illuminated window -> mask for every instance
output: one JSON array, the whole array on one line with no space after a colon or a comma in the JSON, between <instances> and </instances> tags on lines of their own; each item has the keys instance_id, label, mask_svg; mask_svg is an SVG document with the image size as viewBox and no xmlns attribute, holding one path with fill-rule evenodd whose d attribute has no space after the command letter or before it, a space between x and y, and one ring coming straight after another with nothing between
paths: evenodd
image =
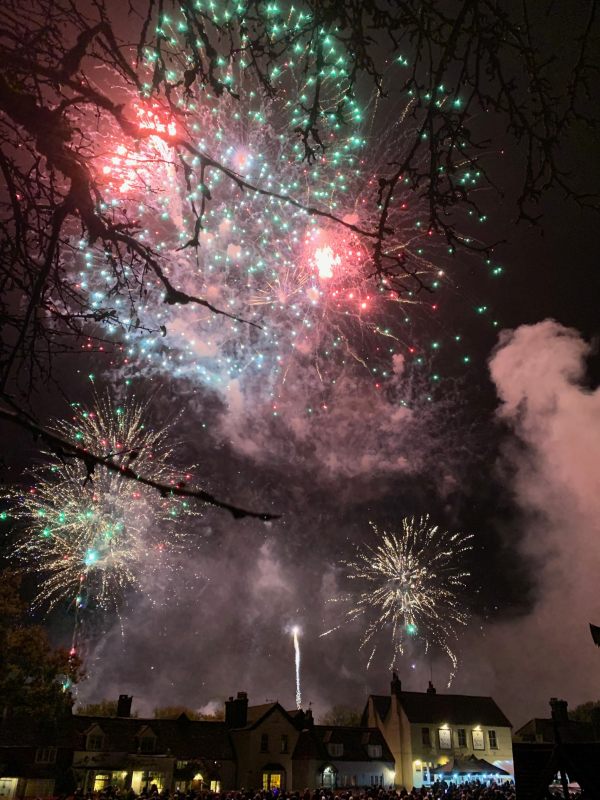
<instances>
[{"instance_id":1,"label":"illuminated window","mask_svg":"<svg viewBox=\"0 0 600 800\"><path fill-rule=\"evenodd\" d=\"M219 780L211 780L210 783L210 790L211 792L220 793L221 787L220 789L221 785Z\"/></svg>"},{"instance_id":2,"label":"illuminated window","mask_svg":"<svg viewBox=\"0 0 600 800\"><path fill-rule=\"evenodd\" d=\"M284 734L282 734L281 739L281 747L280 752L283 753L287 753L288 751L288 735Z\"/></svg>"},{"instance_id":3,"label":"illuminated window","mask_svg":"<svg viewBox=\"0 0 600 800\"><path fill-rule=\"evenodd\" d=\"M439 738L440 749L452 749L452 743L451 730L448 728L442 728L438 730Z\"/></svg>"},{"instance_id":4,"label":"illuminated window","mask_svg":"<svg viewBox=\"0 0 600 800\"><path fill-rule=\"evenodd\" d=\"M57 749L54 747L46 747L44 748L38 748L36 751L36 755L35 759L36 763L45 764L50 764L56 762Z\"/></svg>"},{"instance_id":5,"label":"illuminated window","mask_svg":"<svg viewBox=\"0 0 600 800\"><path fill-rule=\"evenodd\" d=\"M323 770L322 781L323 786L332 789L336 787L336 774L334 768L330 766L328 766Z\"/></svg>"},{"instance_id":6,"label":"illuminated window","mask_svg":"<svg viewBox=\"0 0 600 800\"><path fill-rule=\"evenodd\" d=\"M330 743L327 745L328 751L330 756L335 757L339 757L343 756L344 751L344 747L342 743Z\"/></svg>"},{"instance_id":7,"label":"illuminated window","mask_svg":"<svg viewBox=\"0 0 600 800\"><path fill-rule=\"evenodd\" d=\"M261 736L260 748L260 752L268 752L269 746L269 739L268 734L264 733Z\"/></svg>"},{"instance_id":8,"label":"illuminated window","mask_svg":"<svg viewBox=\"0 0 600 800\"><path fill-rule=\"evenodd\" d=\"M472 732L473 748L476 750L485 750L485 743L483 731L475 728Z\"/></svg>"},{"instance_id":9,"label":"illuminated window","mask_svg":"<svg viewBox=\"0 0 600 800\"><path fill-rule=\"evenodd\" d=\"M281 773L277 773L263 772L263 790L267 790L275 788L281 789L282 779Z\"/></svg>"},{"instance_id":10,"label":"illuminated window","mask_svg":"<svg viewBox=\"0 0 600 800\"><path fill-rule=\"evenodd\" d=\"M458 746L461 747L466 747L467 745L466 729L459 729L457 730L457 734Z\"/></svg>"},{"instance_id":11,"label":"illuminated window","mask_svg":"<svg viewBox=\"0 0 600 800\"><path fill-rule=\"evenodd\" d=\"M111 784L111 774L96 774L94 780L94 791L101 791Z\"/></svg>"},{"instance_id":12,"label":"illuminated window","mask_svg":"<svg viewBox=\"0 0 600 800\"><path fill-rule=\"evenodd\" d=\"M496 732L495 730L489 730L488 732L488 736L490 749L498 749L498 746Z\"/></svg>"},{"instance_id":13,"label":"illuminated window","mask_svg":"<svg viewBox=\"0 0 600 800\"><path fill-rule=\"evenodd\" d=\"M422 746L431 747L431 737L429 728L421 728Z\"/></svg>"}]
</instances>

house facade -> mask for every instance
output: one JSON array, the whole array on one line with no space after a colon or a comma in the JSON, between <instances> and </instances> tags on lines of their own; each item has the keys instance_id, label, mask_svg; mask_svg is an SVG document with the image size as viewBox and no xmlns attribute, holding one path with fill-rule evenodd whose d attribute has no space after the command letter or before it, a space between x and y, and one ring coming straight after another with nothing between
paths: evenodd
<instances>
[{"instance_id":1,"label":"house facade","mask_svg":"<svg viewBox=\"0 0 600 800\"><path fill-rule=\"evenodd\" d=\"M70 793L77 787L84 791L100 791L109 787L132 789L137 794L155 787L159 790L207 789L215 792L239 788L258 789L303 790L307 788L357 786L388 786L393 783L394 760L383 736L377 728L315 725L310 711L288 711L277 702L250 707L245 691L226 701L224 721L196 721L182 714L176 719L140 719L130 715L132 698L121 695L115 717L72 715L51 726L31 720L7 719L0 726L0 799L21 800Z\"/></svg>"},{"instance_id":2,"label":"house facade","mask_svg":"<svg viewBox=\"0 0 600 800\"><path fill-rule=\"evenodd\" d=\"M389 695L371 695L364 710L362 723L381 731L395 760L396 773L395 784L409 789L429 784L440 778L458 781L481 777L510 778L513 771L511 724L491 697L438 694L431 683L427 692L403 692L400 678L394 673Z\"/></svg>"},{"instance_id":3,"label":"house facade","mask_svg":"<svg viewBox=\"0 0 600 800\"><path fill-rule=\"evenodd\" d=\"M231 698L226 704L226 716L237 759L237 786L241 788L256 788L301 791L306 788L359 786L364 787L389 785L393 783L394 765L393 758L380 731L376 728L315 725L310 711L286 711L278 702L257 706L248 706L247 694L240 692L236 699Z\"/></svg>"},{"instance_id":4,"label":"house facade","mask_svg":"<svg viewBox=\"0 0 600 800\"><path fill-rule=\"evenodd\" d=\"M393 786L395 769L393 757L381 732L377 728L315 725L301 732L294 755L294 770L295 788L300 790L304 787L321 786L331 788L367 787L368 788Z\"/></svg>"}]
</instances>

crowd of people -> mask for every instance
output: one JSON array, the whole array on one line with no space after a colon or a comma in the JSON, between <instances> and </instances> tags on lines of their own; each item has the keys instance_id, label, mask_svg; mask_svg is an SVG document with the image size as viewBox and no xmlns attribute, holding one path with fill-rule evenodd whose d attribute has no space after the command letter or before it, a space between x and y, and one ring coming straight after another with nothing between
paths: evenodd
<instances>
[{"instance_id":1,"label":"crowd of people","mask_svg":"<svg viewBox=\"0 0 600 800\"><path fill-rule=\"evenodd\" d=\"M441 781L428 786L410 790L378 787L365 789L337 789L323 788L315 790L294 791L264 790L260 791L242 790L217 793L213 792L179 791L172 793L161 791L155 786L143 790L139 796L131 790L116 789L109 787L99 793L75 793L73 800L443 800L516 800L515 787L512 781L497 783L493 781L474 781L458 783Z\"/></svg>"},{"instance_id":2,"label":"crowd of people","mask_svg":"<svg viewBox=\"0 0 600 800\"><path fill-rule=\"evenodd\" d=\"M265 790L241 790L218 793L205 791L201 792L193 790L186 792L178 790L174 792L161 791L155 786L145 789L138 795L131 789L122 789L109 787L99 792L90 792L84 793L79 790L72 796L60 800L516 800L515 786L512 780L502 782L473 780L459 783L439 781L431 785L410 790L389 788L347 789L322 788L314 790L295 791ZM551 791L551 796L563 797L562 789ZM571 800L577 800L580 796L577 791L571 794Z\"/></svg>"}]
</instances>

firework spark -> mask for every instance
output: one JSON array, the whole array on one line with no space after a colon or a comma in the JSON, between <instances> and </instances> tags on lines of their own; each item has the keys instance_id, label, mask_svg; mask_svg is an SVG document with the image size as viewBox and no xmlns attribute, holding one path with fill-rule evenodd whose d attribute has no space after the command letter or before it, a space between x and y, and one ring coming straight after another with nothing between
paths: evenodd
<instances>
[{"instance_id":1,"label":"firework spark","mask_svg":"<svg viewBox=\"0 0 600 800\"><path fill-rule=\"evenodd\" d=\"M182 549L186 538L181 526L181 518L195 513L187 502L174 497L160 497L153 490L97 465L91 474L80 460L63 460L49 453L49 461L31 470L32 487L27 491L11 491L16 516L25 522L24 534L16 549L16 556L29 565L34 565L42 575L35 604L50 607L66 600L74 603L76 619L88 605L106 611L118 609L126 591L144 588L146 580L163 567L172 568L174 553ZM61 435L92 453L110 459L124 467L135 463L137 471L158 481L175 484L178 480L170 468L174 448L168 444L168 427L153 428L147 425L145 405L134 400L116 407L107 399L97 399L90 411L74 403L72 420L57 423L55 427Z\"/></svg>"},{"instance_id":2,"label":"firework spark","mask_svg":"<svg viewBox=\"0 0 600 800\"><path fill-rule=\"evenodd\" d=\"M461 556L472 548L470 540L474 537L460 533L450 533L436 525L432 525L427 515L422 517L403 518L400 533L380 531L374 523L370 523L377 542L358 551L354 559L343 563L347 570L347 578L357 582L360 587L357 594L352 594L345 598L354 602L347 614L345 622L361 619L367 622L360 646L370 648L369 665L373 659L377 646L376 640L379 633L392 633L392 667L404 652L409 640L421 640L426 653L435 646L447 655L452 664L451 681L457 666L457 656L453 649L459 628L467 624L468 614L460 604L460 594L470 574L461 565ZM337 626L321 635L327 635L341 626Z\"/></svg>"},{"instance_id":3,"label":"firework spark","mask_svg":"<svg viewBox=\"0 0 600 800\"><path fill-rule=\"evenodd\" d=\"M300 678L300 665L301 659L300 655L299 634L299 630L298 626L294 626L292 630L293 640L294 644L295 664L296 700L296 705L297 709L301 709L302 705L301 685Z\"/></svg>"}]
</instances>

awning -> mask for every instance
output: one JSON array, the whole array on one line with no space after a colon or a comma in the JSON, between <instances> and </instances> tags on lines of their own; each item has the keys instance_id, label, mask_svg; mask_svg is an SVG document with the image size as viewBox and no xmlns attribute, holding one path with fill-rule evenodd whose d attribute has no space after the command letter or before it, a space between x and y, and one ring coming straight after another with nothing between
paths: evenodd
<instances>
[{"instance_id":1,"label":"awning","mask_svg":"<svg viewBox=\"0 0 600 800\"><path fill-rule=\"evenodd\" d=\"M485 774L489 775L506 776L510 776L509 772L484 760L471 755L470 757L455 757L447 763L443 765L438 765L432 768L433 774L439 774L450 775L455 774L463 776L466 775L481 775Z\"/></svg>"}]
</instances>

